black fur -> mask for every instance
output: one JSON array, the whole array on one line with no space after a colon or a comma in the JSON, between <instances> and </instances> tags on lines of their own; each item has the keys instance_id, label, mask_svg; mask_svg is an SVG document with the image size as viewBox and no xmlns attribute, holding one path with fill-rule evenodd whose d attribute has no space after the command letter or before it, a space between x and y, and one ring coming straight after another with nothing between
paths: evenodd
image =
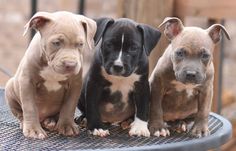
<instances>
[{"instance_id":1,"label":"black fur","mask_svg":"<svg viewBox=\"0 0 236 151\"><path fill-rule=\"evenodd\" d=\"M148 80L148 56L158 41L160 37L160 32L156 30L145 25L138 24L131 20L127 19L119 19L115 21L111 19L107 18L97 19L98 26L98 30L95 37L95 41L98 42L102 37L102 42L96 46L96 50L94 58L87 76L84 82L79 102L78 107L83 114L83 116L87 118L87 125L89 130L92 130L96 128L104 128L104 124L101 119L101 104L110 102L115 106L114 111L122 113L121 109L125 106L122 102L122 95L120 91L113 92L112 94L109 88L111 84L108 80L103 77L102 72L102 67L110 75L114 75L110 69L113 65L113 63L119 54L118 54L121 49L121 37L124 33L124 43L122 51L122 60L124 64L124 73L117 76L127 77L134 73L140 75L140 79L134 83L134 88L129 92L128 97L128 104L132 107L129 109L135 111L135 105L137 110L137 112L130 116L134 118L134 114L140 119L144 121L148 120L149 105L150 95L150 90ZM112 114L109 116L113 116Z\"/></svg>"}]
</instances>

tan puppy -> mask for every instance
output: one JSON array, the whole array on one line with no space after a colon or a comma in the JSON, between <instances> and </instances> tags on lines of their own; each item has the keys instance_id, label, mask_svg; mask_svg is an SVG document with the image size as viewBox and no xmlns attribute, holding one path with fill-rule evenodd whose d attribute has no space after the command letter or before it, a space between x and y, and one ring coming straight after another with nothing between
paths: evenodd
<instances>
[{"instance_id":1,"label":"tan puppy","mask_svg":"<svg viewBox=\"0 0 236 151\"><path fill-rule=\"evenodd\" d=\"M78 15L67 12L57 12L53 13L41 12L37 12L26 25L25 34L29 28L33 28L38 31L32 40L24 56L21 61L15 76L8 81L6 88L5 95L13 115L19 119L23 129L23 133L26 137L43 139L47 137L47 135L43 128L45 128L51 131L55 130L60 134L68 136L78 135L79 131L77 125L73 122L75 110L80 93L82 82L82 72L83 58L82 54L85 49L92 48L93 44L93 40L96 30L96 23L92 20L81 15Z\"/></svg>"},{"instance_id":2,"label":"tan puppy","mask_svg":"<svg viewBox=\"0 0 236 151\"><path fill-rule=\"evenodd\" d=\"M149 126L151 133L157 136L164 136L169 135L169 131L164 122L168 122L172 124L171 126L177 128L176 130L187 131L186 123L185 123L188 118L193 118L194 124L191 130L191 134L195 136L200 137L208 135L208 116L210 111L213 93L213 82L214 76L213 57L213 53L215 45L221 38L221 30L225 34L228 39L230 39L228 34L223 26L218 24L215 24L205 30L197 27L184 27L181 21L177 18L167 17L160 26L165 25L164 34L171 42L158 62L149 80L151 87L151 102L150 121Z\"/></svg>"}]
</instances>

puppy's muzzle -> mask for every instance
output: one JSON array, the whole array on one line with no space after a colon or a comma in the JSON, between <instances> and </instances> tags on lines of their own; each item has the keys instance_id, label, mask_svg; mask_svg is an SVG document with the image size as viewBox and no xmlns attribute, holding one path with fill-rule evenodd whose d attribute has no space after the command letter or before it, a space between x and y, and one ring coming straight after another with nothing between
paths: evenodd
<instances>
[{"instance_id":1,"label":"puppy's muzzle","mask_svg":"<svg viewBox=\"0 0 236 151\"><path fill-rule=\"evenodd\" d=\"M62 61L62 63L63 67L66 72L70 72L74 71L77 66L78 63L75 61L67 60L66 60Z\"/></svg>"},{"instance_id":2,"label":"puppy's muzzle","mask_svg":"<svg viewBox=\"0 0 236 151\"><path fill-rule=\"evenodd\" d=\"M58 61L54 63L53 67L55 71L61 74L77 74L79 71L81 66L79 61L75 59L62 59L58 60Z\"/></svg>"},{"instance_id":3,"label":"puppy's muzzle","mask_svg":"<svg viewBox=\"0 0 236 151\"><path fill-rule=\"evenodd\" d=\"M186 71L186 75L185 76L187 81L195 81L196 80L196 76L197 72L195 71Z\"/></svg>"},{"instance_id":4,"label":"puppy's muzzle","mask_svg":"<svg viewBox=\"0 0 236 151\"><path fill-rule=\"evenodd\" d=\"M185 70L187 71L183 71L183 75L185 83L194 83L198 84L201 80L201 79L198 72L193 70Z\"/></svg>"},{"instance_id":5,"label":"puppy's muzzle","mask_svg":"<svg viewBox=\"0 0 236 151\"><path fill-rule=\"evenodd\" d=\"M114 72L119 73L120 73L124 70L124 66L122 62L115 62L112 68L113 68Z\"/></svg>"},{"instance_id":6,"label":"puppy's muzzle","mask_svg":"<svg viewBox=\"0 0 236 151\"><path fill-rule=\"evenodd\" d=\"M115 61L113 65L112 66L111 73L115 75L122 75L124 72L124 64L120 61Z\"/></svg>"}]
</instances>

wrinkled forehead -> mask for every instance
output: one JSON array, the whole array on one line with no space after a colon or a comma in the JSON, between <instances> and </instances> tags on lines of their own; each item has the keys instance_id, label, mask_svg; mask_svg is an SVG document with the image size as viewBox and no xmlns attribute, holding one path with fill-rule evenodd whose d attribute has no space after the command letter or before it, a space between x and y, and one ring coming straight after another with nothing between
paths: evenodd
<instances>
[{"instance_id":1,"label":"wrinkled forehead","mask_svg":"<svg viewBox=\"0 0 236 151\"><path fill-rule=\"evenodd\" d=\"M183 47L192 50L200 50L204 48L205 49L212 51L214 47L213 42L209 35L208 35L207 31L204 30L200 28L194 27L185 27L183 31L173 40L172 44L174 48L181 47Z\"/></svg>"},{"instance_id":2,"label":"wrinkled forehead","mask_svg":"<svg viewBox=\"0 0 236 151\"><path fill-rule=\"evenodd\" d=\"M45 36L49 36L58 34L62 34L67 38L70 40L75 40L80 39L84 40L86 35L85 36L85 31L81 21L74 19L67 18L67 19L60 20L60 19L55 20L48 24L47 28L45 28L44 33Z\"/></svg>"}]
</instances>

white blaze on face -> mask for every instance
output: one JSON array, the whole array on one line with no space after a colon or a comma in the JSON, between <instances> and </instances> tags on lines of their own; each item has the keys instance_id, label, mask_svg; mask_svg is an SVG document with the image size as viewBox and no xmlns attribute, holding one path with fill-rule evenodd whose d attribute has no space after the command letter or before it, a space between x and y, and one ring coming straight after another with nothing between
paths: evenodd
<instances>
[{"instance_id":1,"label":"white blaze on face","mask_svg":"<svg viewBox=\"0 0 236 151\"><path fill-rule=\"evenodd\" d=\"M123 63L121 59L122 55L123 48L124 38L124 34L123 32L121 39L121 50L120 50L118 58L115 60L114 64L117 65L123 65Z\"/></svg>"},{"instance_id":2,"label":"white blaze on face","mask_svg":"<svg viewBox=\"0 0 236 151\"><path fill-rule=\"evenodd\" d=\"M57 73L50 68L51 67L48 67L44 68L44 69L40 71L40 76L45 80L44 85L47 89L49 91L56 91L60 89L61 87L61 83L60 85L59 81L62 81L67 79L66 75L64 75Z\"/></svg>"}]
</instances>

